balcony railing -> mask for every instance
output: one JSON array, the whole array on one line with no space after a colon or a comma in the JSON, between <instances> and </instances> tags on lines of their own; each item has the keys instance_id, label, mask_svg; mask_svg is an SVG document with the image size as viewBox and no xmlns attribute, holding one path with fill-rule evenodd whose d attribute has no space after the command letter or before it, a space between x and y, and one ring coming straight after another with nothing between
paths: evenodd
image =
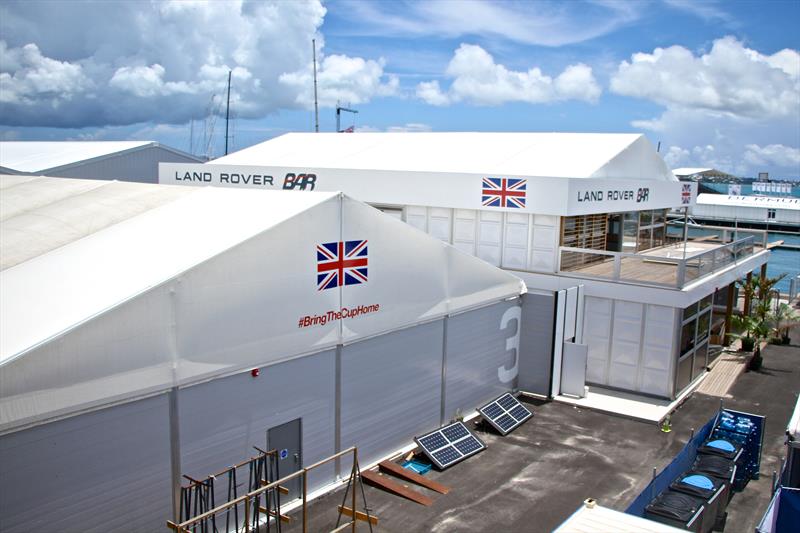
<instances>
[{"instance_id":1,"label":"balcony railing","mask_svg":"<svg viewBox=\"0 0 800 533\"><path fill-rule=\"evenodd\" d=\"M569 276L667 287L679 289L705 276L741 261L766 247L766 233L762 236L750 235L725 244L704 240L691 240L659 247L639 253L616 252L567 247L560 247L560 274ZM734 229L724 228L729 231L732 239Z\"/></svg>"}]
</instances>

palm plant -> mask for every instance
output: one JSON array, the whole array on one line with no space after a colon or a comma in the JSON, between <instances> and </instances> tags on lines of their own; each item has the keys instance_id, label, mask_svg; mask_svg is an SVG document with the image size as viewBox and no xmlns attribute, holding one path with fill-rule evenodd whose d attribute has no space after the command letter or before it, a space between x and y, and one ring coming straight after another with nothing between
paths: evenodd
<instances>
[{"instance_id":1,"label":"palm plant","mask_svg":"<svg viewBox=\"0 0 800 533\"><path fill-rule=\"evenodd\" d=\"M781 303L774 312L770 316L770 324L775 337L781 338L784 344L789 344L789 329L794 326L800 325L800 313L794 310L791 306L786 303Z\"/></svg>"}]
</instances>

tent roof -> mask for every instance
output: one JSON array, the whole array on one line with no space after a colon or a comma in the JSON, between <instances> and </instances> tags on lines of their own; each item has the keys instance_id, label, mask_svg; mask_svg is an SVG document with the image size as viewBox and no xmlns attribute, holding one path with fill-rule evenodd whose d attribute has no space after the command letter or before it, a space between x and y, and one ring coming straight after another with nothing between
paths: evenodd
<instances>
[{"instance_id":1,"label":"tent roof","mask_svg":"<svg viewBox=\"0 0 800 533\"><path fill-rule=\"evenodd\" d=\"M698 195L696 204L701 205L714 205L738 207L754 207L775 209L800 210L800 198L794 197L745 196L734 196L719 194L711 194L706 193Z\"/></svg>"},{"instance_id":2,"label":"tent roof","mask_svg":"<svg viewBox=\"0 0 800 533\"><path fill-rule=\"evenodd\" d=\"M347 134L325 133L290 133L215 160L211 164L322 168L459 173L567 178L627 178L674 181L674 176L642 134L572 133L523 133L439 132L433 133L363 133Z\"/></svg>"},{"instance_id":3,"label":"tent roof","mask_svg":"<svg viewBox=\"0 0 800 533\"><path fill-rule=\"evenodd\" d=\"M187 189L188 194L176 194L170 187L127 184L136 188L162 188L162 199L171 201L6 269L0 273L0 364L78 324L151 288L271 227L337 195L333 193L284 194L266 191L256 195L229 189L207 188ZM74 188L83 186L82 180L69 180ZM116 191L122 196L129 194L129 188ZM86 195L82 202L91 203L93 199ZM116 207L113 201L107 208L113 211Z\"/></svg>"},{"instance_id":4,"label":"tent roof","mask_svg":"<svg viewBox=\"0 0 800 533\"><path fill-rule=\"evenodd\" d=\"M2 141L0 145L0 166L20 172L31 173L45 173L50 170L74 165L90 160L95 160L149 147L159 147L201 161L200 159L153 141L65 141L43 142L19 141Z\"/></svg>"},{"instance_id":5,"label":"tent roof","mask_svg":"<svg viewBox=\"0 0 800 533\"><path fill-rule=\"evenodd\" d=\"M71 179L29 176L0 176L0 271L43 254L107 227L174 200L193 191L182 187L136 184L128 182Z\"/></svg>"}]
</instances>

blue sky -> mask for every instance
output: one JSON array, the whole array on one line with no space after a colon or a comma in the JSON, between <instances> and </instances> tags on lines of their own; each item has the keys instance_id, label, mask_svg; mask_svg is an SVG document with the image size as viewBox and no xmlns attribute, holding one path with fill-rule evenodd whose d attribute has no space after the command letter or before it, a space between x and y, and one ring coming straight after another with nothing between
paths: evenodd
<instances>
[{"instance_id":1,"label":"blue sky","mask_svg":"<svg viewBox=\"0 0 800 533\"><path fill-rule=\"evenodd\" d=\"M800 178L800 3L796 1L723 2L676 0L654 1L487 2L450 0L437 2L299 1L134 2L8 1L0 2L0 138L26 140L86 139L90 140L153 139L186 151L221 156L224 143L223 99L228 69L233 71L232 145L235 150L290 131L314 130L311 65L311 38L318 39L320 130L334 131L336 101L358 109L358 115L344 115L342 124L363 131L550 131L643 132L660 148L670 166L709 166L747 177L766 170L774 177Z\"/></svg>"}]
</instances>

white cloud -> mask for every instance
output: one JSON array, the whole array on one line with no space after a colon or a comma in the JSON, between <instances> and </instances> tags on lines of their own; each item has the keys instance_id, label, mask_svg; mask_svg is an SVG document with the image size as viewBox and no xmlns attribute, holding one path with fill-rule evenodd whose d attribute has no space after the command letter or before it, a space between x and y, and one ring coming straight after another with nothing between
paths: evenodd
<instances>
[{"instance_id":1,"label":"white cloud","mask_svg":"<svg viewBox=\"0 0 800 533\"><path fill-rule=\"evenodd\" d=\"M532 45L558 46L586 41L612 32L639 19L646 5L635 2L552 2L541 0L534 2L502 2L487 0L456 0L427 2L411 1L371 2L352 0L339 3L336 8L346 13L349 24L348 32L352 34L383 37L392 36L407 38L411 36L426 36L454 38L465 36L500 39Z\"/></svg>"},{"instance_id":2,"label":"white cloud","mask_svg":"<svg viewBox=\"0 0 800 533\"><path fill-rule=\"evenodd\" d=\"M602 92L594 77L591 68L583 64L570 65L554 79L535 67L525 71L513 71L500 64L495 63L494 58L478 45L462 44L455 52L445 72L446 76L453 80L447 92L442 91L437 81L419 83L416 92L417 97L432 105L446 105L457 102L465 102L477 105L499 105L509 102L544 103L565 100L581 100L589 102L596 102Z\"/></svg>"},{"instance_id":3,"label":"white cloud","mask_svg":"<svg viewBox=\"0 0 800 533\"><path fill-rule=\"evenodd\" d=\"M744 159L753 166L762 167L771 166L792 167L796 169L797 175L800 175L800 149L785 146L781 144L773 144L762 147L755 144L747 144Z\"/></svg>"},{"instance_id":4,"label":"white cloud","mask_svg":"<svg viewBox=\"0 0 800 533\"><path fill-rule=\"evenodd\" d=\"M368 60L340 55L329 55L320 64L317 76L318 82L318 99L321 106L333 107L339 102L351 104L362 104L377 96L388 96L396 94L400 83L396 76L384 75L385 60ZM309 64L306 68L290 73L282 74L279 79L280 83L293 88L297 93L296 102L304 107L309 108L313 107L313 65Z\"/></svg>"},{"instance_id":5,"label":"white cloud","mask_svg":"<svg viewBox=\"0 0 800 533\"><path fill-rule=\"evenodd\" d=\"M358 133L367 133L390 132L394 133L401 132L427 132L432 131L432 127L430 125L421 123L405 123L407 124L391 126L384 128L380 128L368 125L360 125L355 127L355 131Z\"/></svg>"},{"instance_id":6,"label":"white cloud","mask_svg":"<svg viewBox=\"0 0 800 533\"><path fill-rule=\"evenodd\" d=\"M183 123L220 110L219 102L226 89L228 71L232 71L231 106L239 118L260 118L279 110L310 106L311 39L317 39L321 104L332 105L338 99L359 103L397 91L399 81L384 74L383 60L325 54L324 37L319 33L326 11L320 0L293 2L278 0L251 2L243 0L196 2L173 0L159 2L52 2L45 11L38 2L8 2L0 4L0 16L3 20L3 39L0 43L0 123L10 126L84 127L134 124L148 121Z\"/></svg>"},{"instance_id":7,"label":"white cloud","mask_svg":"<svg viewBox=\"0 0 800 533\"><path fill-rule=\"evenodd\" d=\"M656 48L652 53L635 53L629 60L621 63L611 80L610 89L616 93L650 100L668 107L676 107L728 113L734 116L756 118L765 117L784 117L797 113L800 100L800 53L789 49L767 56L746 47L733 36L715 40L709 52L698 55L683 47Z\"/></svg>"},{"instance_id":8,"label":"white cloud","mask_svg":"<svg viewBox=\"0 0 800 533\"><path fill-rule=\"evenodd\" d=\"M677 10L686 12L705 20L710 21L715 21L725 23L731 25L734 23L734 18L720 7L712 0L707 0L700 2L693 0L664 0L665 5Z\"/></svg>"},{"instance_id":9,"label":"white cloud","mask_svg":"<svg viewBox=\"0 0 800 533\"><path fill-rule=\"evenodd\" d=\"M45 57L34 43L17 48L9 48L5 41L0 40L0 104L31 106L40 101L52 110L91 86L91 82L85 74L81 66Z\"/></svg>"}]
</instances>

